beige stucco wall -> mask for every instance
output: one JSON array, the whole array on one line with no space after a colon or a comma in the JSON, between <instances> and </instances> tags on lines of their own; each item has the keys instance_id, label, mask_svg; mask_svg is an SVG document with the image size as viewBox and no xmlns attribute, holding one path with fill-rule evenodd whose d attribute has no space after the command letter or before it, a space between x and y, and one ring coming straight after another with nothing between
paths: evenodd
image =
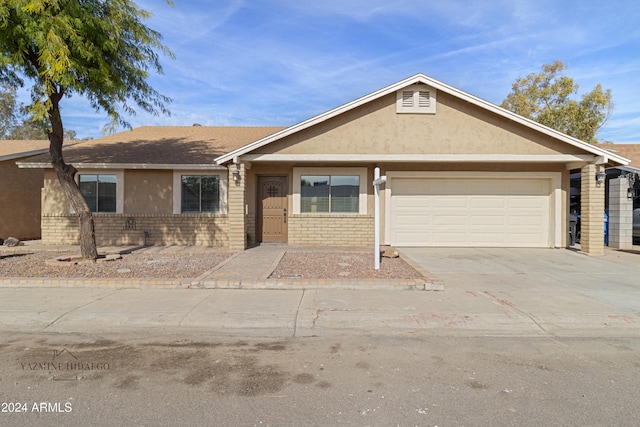
<instances>
[{"instance_id":1,"label":"beige stucco wall","mask_svg":"<svg viewBox=\"0 0 640 427\"><path fill-rule=\"evenodd\" d=\"M42 212L44 216L53 216L68 215L70 212L70 207L65 195L55 173L52 169L46 169L44 172L43 203Z\"/></svg>"},{"instance_id":2,"label":"beige stucco wall","mask_svg":"<svg viewBox=\"0 0 640 427\"><path fill-rule=\"evenodd\" d=\"M255 153L284 154L449 154L557 154L580 153L578 149L538 133L528 128L444 93L438 92L437 114L396 114L395 94L391 94L275 143L258 149Z\"/></svg>"},{"instance_id":3,"label":"beige stucco wall","mask_svg":"<svg viewBox=\"0 0 640 427\"><path fill-rule=\"evenodd\" d=\"M43 182L43 171L39 169L19 169L15 163L23 159L19 158L0 162L0 182L2 186L0 193L0 238L14 237L22 240L38 238L41 236L40 220L41 206L41 190Z\"/></svg>"},{"instance_id":4,"label":"beige stucco wall","mask_svg":"<svg viewBox=\"0 0 640 427\"><path fill-rule=\"evenodd\" d=\"M168 214L173 212L173 172L169 170L128 170L125 173L125 191L124 195L125 199L124 208L124 213L159 213Z\"/></svg>"}]
</instances>

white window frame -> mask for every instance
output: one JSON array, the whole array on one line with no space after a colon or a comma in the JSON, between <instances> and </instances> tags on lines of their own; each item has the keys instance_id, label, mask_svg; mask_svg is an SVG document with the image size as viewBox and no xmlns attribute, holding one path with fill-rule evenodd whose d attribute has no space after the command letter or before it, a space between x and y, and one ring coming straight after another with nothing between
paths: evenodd
<instances>
[{"instance_id":1,"label":"white window frame","mask_svg":"<svg viewBox=\"0 0 640 427\"><path fill-rule=\"evenodd\" d=\"M75 176L75 182L79 187L79 181L80 175L116 175L116 212L91 212L95 215L99 215L120 214L124 213L124 170L93 169L84 169L78 171ZM75 213L75 210L70 205L70 213Z\"/></svg>"},{"instance_id":2,"label":"white window frame","mask_svg":"<svg viewBox=\"0 0 640 427\"><path fill-rule=\"evenodd\" d=\"M293 169L293 214L316 215L365 215L368 213L367 202L367 174L368 172L366 167L298 167ZM359 176L359 212L355 213L341 212L329 212L315 213L301 212L301 177L304 175L354 176Z\"/></svg>"},{"instance_id":3,"label":"white window frame","mask_svg":"<svg viewBox=\"0 0 640 427\"><path fill-rule=\"evenodd\" d=\"M436 89L425 85L412 85L396 91L396 113L436 114L437 97L436 93L437 93ZM421 106L420 93L423 92L428 92L429 96L429 106ZM411 97L412 101L410 106L405 105L405 92L411 92L412 96Z\"/></svg>"},{"instance_id":4,"label":"white window frame","mask_svg":"<svg viewBox=\"0 0 640 427\"><path fill-rule=\"evenodd\" d=\"M173 214L196 215L227 214L227 198L228 174L226 170L222 171L187 170L173 170ZM220 207L219 212L203 212L199 213L195 212L181 212L182 197L182 175L193 176L218 176L220 188L219 187Z\"/></svg>"}]
</instances>

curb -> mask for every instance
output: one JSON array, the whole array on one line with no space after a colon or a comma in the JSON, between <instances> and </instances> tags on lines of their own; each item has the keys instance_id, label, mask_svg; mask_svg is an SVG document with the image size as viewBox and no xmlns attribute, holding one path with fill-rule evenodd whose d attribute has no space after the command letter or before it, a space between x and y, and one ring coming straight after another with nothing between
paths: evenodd
<instances>
[{"instance_id":1,"label":"curb","mask_svg":"<svg viewBox=\"0 0 640 427\"><path fill-rule=\"evenodd\" d=\"M444 291L444 285L429 282L422 279L391 280L385 279L265 279L241 281L217 280L204 281L197 284L192 284L191 288L195 287L207 289L262 289L285 290L324 289L359 290L409 290Z\"/></svg>"},{"instance_id":2,"label":"curb","mask_svg":"<svg viewBox=\"0 0 640 427\"><path fill-rule=\"evenodd\" d=\"M316 289L367 290L408 290L431 291L444 291L443 284L434 283L420 279L395 280L379 279L298 279L263 279L242 281L232 280L209 280L201 281L188 279L59 279L23 277L19 278L0 278L0 287L7 288L106 288L129 289L242 289L265 290L293 290Z\"/></svg>"},{"instance_id":3,"label":"curb","mask_svg":"<svg viewBox=\"0 0 640 427\"><path fill-rule=\"evenodd\" d=\"M108 288L151 289L166 289L189 288L192 282L191 280L175 279L74 279L64 278L62 279L21 277L19 278L0 278L0 288Z\"/></svg>"}]
</instances>

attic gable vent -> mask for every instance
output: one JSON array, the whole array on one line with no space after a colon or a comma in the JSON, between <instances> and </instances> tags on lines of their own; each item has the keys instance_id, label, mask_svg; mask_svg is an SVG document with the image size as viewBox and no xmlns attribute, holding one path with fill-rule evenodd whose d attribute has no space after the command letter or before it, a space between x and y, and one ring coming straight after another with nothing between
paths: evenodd
<instances>
[{"instance_id":1,"label":"attic gable vent","mask_svg":"<svg viewBox=\"0 0 640 427\"><path fill-rule=\"evenodd\" d=\"M428 91L420 91L418 92L419 104L419 108L429 108L430 104L430 92Z\"/></svg>"},{"instance_id":2,"label":"attic gable vent","mask_svg":"<svg viewBox=\"0 0 640 427\"><path fill-rule=\"evenodd\" d=\"M413 91L402 91L402 107L405 108L409 108L413 107L413 102L414 104L413 97Z\"/></svg>"},{"instance_id":3,"label":"attic gable vent","mask_svg":"<svg viewBox=\"0 0 640 427\"><path fill-rule=\"evenodd\" d=\"M397 113L401 113L436 114L436 90L430 87L423 85L412 85L397 92L397 100L396 107Z\"/></svg>"}]
</instances>

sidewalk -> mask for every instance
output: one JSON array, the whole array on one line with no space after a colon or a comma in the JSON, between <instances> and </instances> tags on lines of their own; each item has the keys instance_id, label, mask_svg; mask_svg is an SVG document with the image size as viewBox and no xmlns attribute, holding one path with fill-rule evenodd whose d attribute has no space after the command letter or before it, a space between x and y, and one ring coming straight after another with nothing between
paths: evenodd
<instances>
[{"instance_id":1,"label":"sidewalk","mask_svg":"<svg viewBox=\"0 0 640 427\"><path fill-rule=\"evenodd\" d=\"M541 336L640 337L640 266L637 254L611 252L602 258L589 257L570 251L553 249L523 250L503 249L435 250L411 249L402 252L435 273L446 285L444 292L404 291L374 288L362 289L334 289L324 286L284 290L268 289L169 289L150 286L144 289L122 288L115 286L91 287L9 287L0 285L0 331L71 333L99 333L162 330L183 333L195 330L227 335L280 337L329 336L337 334L385 334L415 336L443 335L478 336ZM262 277L284 248L273 247L241 253L199 281L204 284L214 280L219 285L237 280L233 272L242 271L243 280L251 275L252 280L269 282Z\"/></svg>"}]
</instances>

